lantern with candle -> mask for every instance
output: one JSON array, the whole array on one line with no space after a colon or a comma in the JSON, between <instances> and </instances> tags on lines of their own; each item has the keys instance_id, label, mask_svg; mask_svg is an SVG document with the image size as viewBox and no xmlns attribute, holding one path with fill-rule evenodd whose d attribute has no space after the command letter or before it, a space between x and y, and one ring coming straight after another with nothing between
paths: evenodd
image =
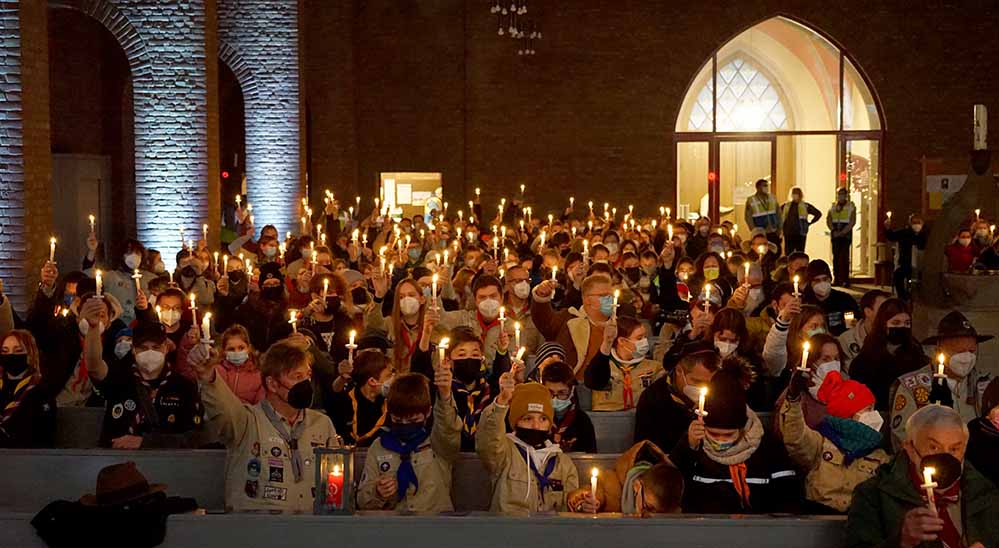
<instances>
[{"instance_id":1,"label":"lantern with candle","mask_svg":"<svg viewBox=\"0 0 999 548\"><path fill-rule=\"evenodd\" d=\"M353 511L354 494L353 483L353 451L349 448L334 448L316 447L314 451L314 455L316 475L314 511L315 515L350 515Z\"/></svg>"}]
</instances>

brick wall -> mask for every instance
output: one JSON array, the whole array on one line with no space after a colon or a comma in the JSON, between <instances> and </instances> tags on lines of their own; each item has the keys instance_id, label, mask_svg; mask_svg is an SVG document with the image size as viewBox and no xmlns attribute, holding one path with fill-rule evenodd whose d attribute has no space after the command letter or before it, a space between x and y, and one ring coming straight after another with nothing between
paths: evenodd
<instances>
[{"instance_id":1,"label":"brick wall","mask_svg":"<svg viewBox=\"0 0 999 548\"><path fill-rule=\"evenodd\" d=\"M244 91L247 200L253 204L256 225L274 224L281 233L297 230L298 202L303 192L300 169L299 54L298 19L298 2L290 0L218 0L218 35L223 53L228 47L245 62L256 84L251 92ZM232 67L239 78L241 74L237 67Z\"/></svg>"},{"instance_id":2,"label":"brick wall","mask_svg":"<svg viewBox=\"0 0 999 548\"><path fill-rule=\"evenodd\" d=\"M498 37L486 3L474 1L357 0L350 2L353 15L331 14L325 2L307 3L308 98L314 138L350 146L350 138L334 139L350 122L350 110L326 97L355 97L356 160L336 146L312 146L312 175L348 173L355 161L359 186L374 185L379 170L443 170L447 197L452 203L465 201L479 185L488 198L510 193L521 181L529 185L529 199L549 209L564 205L567 188L578 196L607 196L610 188L617 203L656 204L675 199L674 126L687 86L713 51L751 25L781 13L809 23L843 46L868 76L886 117L884 191L887 207L898 212L920 208L920 156L965 157L971 145L971 107L982 102L998 113L999 57L995 55L995 36L999 13L994 4L981 1L921 4L877 3L856 0L828 3L751 0L739 3L738 10L722 2L608 2L601 0L539 3L545 37L535 57L519 58L509 40ZM313 55L336 59L354 58L353 75L313 64Z\"/></svg>"}]
</instances>

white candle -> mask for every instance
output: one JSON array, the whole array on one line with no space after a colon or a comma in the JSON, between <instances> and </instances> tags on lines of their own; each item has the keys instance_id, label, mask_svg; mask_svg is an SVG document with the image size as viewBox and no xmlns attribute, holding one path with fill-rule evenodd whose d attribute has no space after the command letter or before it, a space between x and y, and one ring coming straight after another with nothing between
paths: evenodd
<instances>
[{"instance_id":1,"label":"white candle","mask_svg":"<svg viewBox=\"0 0 999 548\"><path fill-rule=\"evenodd\" d=\"M980 215L981 209L975 209L974 211L975 213L976 221L979 220L980 220Z\"/></svg>"},{"instance_id":2,"label":"white candle","mask_svg":"<svg viewBox=\"0 0 999 548\"><path fill-rule=\"evenodd\" d=\"M591 471L591 497L596 501L597 484L599 472L595 466Z\"/></svg>"},{"instance_id":3,"label":"white candle","mask_svg":"<svg viewBox=\"0 0 999 548\"><path fill-rule=\"evenodd\" d=\"M208 224L203 224L203 238L206 243L207 243L208 239Z\"/></svg>"},{"instance_id":4,"label":"white candle","mask_svg":"<svg viewBox=\"0 0 999 548\"><path fill-rule=\"evenodd\" d=\"M189 295L190 304L190 308L192 315L192 326L193 324L196 328L198 324L197 316L196 295L192 291Z\"/></svg>"},{"instance_id":5,"label":"white candle","mask_svg":"<svg viewBox=\"0 0 999 548\"><path fill-rule=\"evenodd\" d=\"M671 215L671 210L669 207L665 207L665 212L667 220L669 220Z\"/></svg>"},{"instance_id":6,"label":"white candle","mask_svg":"<svg viewBox=\"0 0 999 548\"><path fill-rule=\"evenodd\" d=\"M162 313L161 308L158 304L155 308L155 309L157 316L159 322L162 323Z\"/></svg>"},{"instance_id":7,"label":"white candle","mask_svg":"<svg viewBox=\"0 0 999 548\"><path fill-rule=\"evenodd\" d=\"M711 291L712 287L710 283L704 285L705 295L705 299L704 306L705 312L709 312L710 310Z\"/></svg>"},{"instance_id":8,"label":"white candle","mask_svg":"<svg viewBox=\"0 0 999 548\"><path fill-rule=\"evenodd\" d=\"M218 269L220 265L219 261L219 257L220 253L216 250L213 254L213 257L215 268Z\"/></svg>"},{"instance_id":9,"label":"white candle","mask_svg":"<svg viewBox=\"0 0 999 548\"><path fill-rule=\"evenodd\" d=\"M926 490L928 505L929 510L935 515L937 515L937 510L934 497L934 489L938 486L936 482L933 481L933 477L937 471L932 467L925 467L923 470L924 483L921 487Z\"/></svg>"},{"instance_id":10,"label":"white candle","mask_svg":"<svg viewBox=\"0 0 999 548\"><path fill-rule=\"evenodd\" d=\"M803 372L808 371L807 363L809 355L810 347L810 343L807 341L803 343L803 349L801 362L799 368L798 366L799 371Z\"/></svg>"},{"instance_id":11,"label":"white candle","mask_svg":"<svg viewBox=\"0 0 999 548\"><path fill-rule=\"evenodd\" d=\"M521 325L519 321L514 323L515 339L515 346L520 348L521 338Z\"/></svg>"},{"instance_id":12,"label":"white candle","mask_svg":"<svg viewBox=\"0 0 999 548\"><path fill-rule=\"evenodd\" d=\"M707 413L705 410L706 397L708 393L708 388L702 386L699 390L698 408L696 413L699 417L703 417L707 415Z\"/></svg>"},{"instance_id":13,"label":"white candle","mask_svg":"<svg viewBox=\"0 0 999 548\"><path fill-rule=\"evenodd\" d=\"M96 270L95 274L96 286L96 296L101 298L103 290L103 278L101 270Z\"/></svg>"},{"instance_id":14,"label":"white candle","mask_svg":"<svg viewBox=\"0 0 999 548\"><path fill-rule=\"evenodd\" d=\"M523 357L523 356L526 352L526 347L519 347L514 359L517 361L521 361Z\"/></svg>"},{"instance_id":15,"label":"white candle","mask_svg":"<svg viewBox=\"0 0 999 548\"><path fill-rule=\"evenodd\" d=\"M443 264L445 265L449 264L449 252L446 248L443 252Z\"/></svg>"},{"instance_id":16,"label":"white candle","mask_svg":"<svg viewBox=\"0 0 999 548\"><path fill-rule=\"evenodd\" d=\"M620 289L615 289L613 293L613 304L612 317L616 317L620 293Z\"/></svg>"},{"instance_id":17,"label":"white candle","mask_svg":"<svg viewBox=\"0 0 999 548\"><path fill-rule=\"evenodd\" d=\"M800 297L799 296L799 281L800 279L798 275L793 276L793 286L794 292L793 296L796 298Z\"/></svg>"},{"instance_id":18,"label":"white candle","mask_svg":"<svg viewBox=\"0 0 999 548\"><path fill-rule=\"evenodd\" d=\"M137 267L134 271L134 272L132 277L135 282L136 292L140 291L140 282L142 277L138 268Z\"/></svg>"},{"instance_id":19,"label":"white candle","mask_svg":"<svg viewBox=\"0 0 999 548\"><path fill-rule=\"evenodd\" d=\"M300 233L300 234L304 235L307 231L306 226L307 228L307 222L306 217L302 216L300 219L302 227Z\"/></svg>"},{"instance_id":20,"label":"white candle","mask_svg":"<svg viewBox=\"0 0 999 548\"><path fill-rule=\"evenodd\" d=\"M521 184L520 187L521 194L522 198L525 192L526 185L525 184Z\"/></svg>"},{"instance_id":21,"label":"white candle","mask_svg":"<svg viewBox=\"0 0 999 548\"><path fill-rule=\"evenodd\" d=\"M671 242L673 238L673 228L672 224L668 224L667 227L668 238Z\"/></svg>"},{"instance_id":22,"label":"white candle","mask_svg":"<svg viewBox=\"0 0 999 548\"><path fill-rule=\"evenodd\" d=\"M241 202L241 195L237 194L235 197L235 201L237 209L240 208Z\"/></svg>"},{"instance_id":23,"label":"white candle","mask_svg":"<svg viewBox=\"0 0 999 548\"><path fill-rule=\"evenodd\" d=\"M946 358L945 354L941 353L938 356L938 365L937 372L934 376L937 378L946 378L945 369L945 364Z\"/></svg>"},{"instance_id":24,"label":"white candle","mask_svg":"<svg viewBox=\"0 0 999 548\"><path fill-rule=\"evenodd\" d=\"M459 222L463 222L463 210L458 210L457 214L459 219Z\"/></svg>"},{"instance_id":25,"label":"white candle","mask_svg":"<svg viewBox=\"0 0 999 548\"><path fill-rule=\"evenodd\" d=\"M479 197L481 193L480 188L478 187L476 187L475 190L476 197Z\"/></svg>"},{"instance_id":26,"label":"white candle","mask_svg":"<svg viewBox=\"0 0 999 548\"><path fill-rule=\"evenodd\" d=\"M206 312L203 317L201 331L202 329L202 342L208 344L211 340L211 319L212 315L211 312Z\"/></svg>"},{"instance_id":27,"label":"white candle","mask_svg":"<svg viewBox=\"0 0 999 548\"><path fill-rule=\"evenodd\" d=\"M356 245L358 244L360 232L359 229L354 229L352 233L352 240L355 246Z\"/></svg>"},{"instance_id":28,"label":"white candle","mask_svg":"<svg viewBox=\"0 0 999 548\"><path fill-rule=\"evenodd\" d=\"M49 262L54 263L54 259L56 246L56 241L57 241L55 237L51 237L50 240L50 257Z\"/></svg>"},{"instance_id":29,"label":"white candle","mask_svg":"<svg viewBox=\"0 0 999 548\"><path fill-rule=\"evenodd\" d=\"M891 212L890 210L886 212L887 221L888 220L890 221L892 217L892 211Z\"/></svg>"},{"instance_id":30,"label":"white candle","mask_svg":"<svg viewBox=\"0 0 999 548\"><path fill-rule=\"evenodd\" d=\"M558 269L557 265L556 265L552 267L552 280L553 282L557 282L557 273Z\"/></svg>"},{"instance_id":31,"label":"white candle","mask_svg":"<svg viewBox=\"0 0 999 548\"><path fill-rule=\"evenodd\" d=\"M322 297L325 304L325 299L327 298L329 286L329 278L325 278L323 281L323 288Z\"/></svg>"},{"instance_id":32,"label":"white candle","mask_svg":"<svg viewBox=\"0 0 999 548\"><path fill-rule=\"evenodd\" d=\"M574 206L574 196L570 196L570 200L569 198L570 204L570 208L573 208Z\"/></svg>"},{"instance_id":33,"label":"white candle","mask_svg":"<svg viewBox=\"0 0 999 548\"><path fill-rule=\"evenodd\" d=\"M441 339L438 345L439 359L439 364L443 365L445 361L447 349L449 344L449 338L445 337Z\"/></svg>"},{"instance_id":34,"label":"white candle","mask_svg":"<svg viewBox=\"0 0 999 548\"><path fill-rule=\"evenodd\" d=\"M749 281L749 277L750 273L751 263L747 261L747 262L744 263L745 275L744 279L744 283L748 285Z\"/></svg>"},{"instance_id":35,"label":"white candle","mask_svg":"<svg viewBox=\"0 0 999 548\"><path fill-rule=\"evenodd\" d=\"M351 330L349 333L349 342L347 346L349 354L348 355L348 359L349 363L353 364L354 351L358 345L355 344L356 334L356 330Z\"/></svg>"},{"instance_id":36,"label":"white candle","mask_svg":"<svg viewBox=\"0 0 999 548\"><path fill-rule=\"evenodd\" d=\"M593 213L593 201L589 201L588 204L589 209L591 214Z\"/></svg>"},{"instance_id":37,"label":"white candle","mask_svg":"<svg viewBox=\"0 0 999 548\"><path fill-rule=\"evenodd\" d=\"M297 314L297 310L289 310L290 317L289 322L292 326L294 333L297 333L297 320L298 322Z\"/></svg>"},{"instance_id":38,"label":"white candle","mask_svg":"<svg viewBox=\"0 0 999 548\"><path fill-rule=\"evenodd\" d=\"M437 306L437 297L438 283L439 277L437 273L432 274L432 294L433 306L435 310Z\"/></svg>"},{"instance_id":39,"label":"white candle","mask_svg":"<svg viewBox=\"0 0 999 548\"><path fill-rule=\"evenodd\" d=\"M89 215L90 231L91 233L95 233L95 215L91 214Z\"/></svg>"}]
</instances>

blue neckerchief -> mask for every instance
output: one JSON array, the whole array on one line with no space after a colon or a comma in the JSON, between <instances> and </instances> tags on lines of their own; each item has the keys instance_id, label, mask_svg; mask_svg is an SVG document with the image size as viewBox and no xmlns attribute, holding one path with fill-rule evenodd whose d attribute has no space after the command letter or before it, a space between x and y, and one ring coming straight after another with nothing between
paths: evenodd
<instances>
[{"instance_id":1,"label":"blue neckerchief","mask_svg":"<svg viewBox=\"0 0 999 548\"><path fill-rule=\"evenodd\" d=\"M557 460L557 455L553 455L548 461L545 467L545 471L543 475L537 470L533 460L527 454L526 450L522 447L518 445L517 448L521 455L529 465L531 470L538 482L542 493L549 487L550 483L549 477L553 472L558 459Z\"/></svg>"},{"instance_id":2,"label":"blue neckerchief","mask_svg":"<svg viewBox=\"0 0 999 548\"><path fill-rule=\"evenodd\" d=\"M865 457L881 446L882 438L880 433L857 421L827 415L818 426L817 431L824 437L828 439L845 454L844 464L848 466L855 459Z\"/></svg>"},{"instance_id":3,"label":"blue neckerchief","mask_svg":"<svg viewBox=\"0 0 999 548\"><path fill-rule=\"evenodd\" d=\"M399 502L405 498L410 485L416 486L414 492L419 490L419 482L411 461L411 456L430 435L429 431L425 431L408 443L402 443L390 429L383 429L380 438L380 442L384 448L400 455L401 462L397 472L398 494Z\"/></svg>"}]
</instances>

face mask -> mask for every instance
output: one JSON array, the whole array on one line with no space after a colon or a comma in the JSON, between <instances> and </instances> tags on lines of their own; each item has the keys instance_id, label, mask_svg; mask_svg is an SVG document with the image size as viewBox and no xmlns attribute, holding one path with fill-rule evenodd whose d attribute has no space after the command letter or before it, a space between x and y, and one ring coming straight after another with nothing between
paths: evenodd
<instances>
[{"instance_id":1,"label":"face mask","mask_svg":"<svg viewBox=\"0 0 999 548\"><path fill-rule=\"evenodd\" d=\"M268 246L263 248L263 252L266 257L268 258L272 258L277 254L277 250L276 248L271 246Z\"/></svg>"},{"instance_id":2,"label":"face mask","mask_svg":"<svg viewBox=\"0 0 999 548\"><path fill-rule=\"evenodd\" d=\"M244 273L240 270L235 270L227 273L227 277L229 278L230 283L237 284L241 282L244 278Z\"/></svg>"},{"instance_id":3,"label":"face mask","mask_svg":"<svg viewBox=\"0 0 999 548\"><path fill-rule=\"evenodd\" d=\"M754 308L760 304L764 298L764 293L762 288L751 288L748 293L747 300L748 303L754 303Z\"/></svg>"},{"instance_id":4,"label":"face mask","mask_svg":"<svg viewBox=\"0 0 999 548\"><path fill-rule=\"evenodd\" d=\"M485 318L492 319L497 317L500 306L500 302L498 300L489 298L491 299L486 299L478 303L477 307L481 315Z\"/></svg>"},{"instance_id":5,"label":"face mask","mask_svg":"<svg viewBox=\"0 0 999 548\"><path fill-rule=\"evenodd\" d=\"M421 249L417 248L410 248L407 252L408 257L412 261L418 261L422 253Z\"/></svg>"},{"instance_id":6,"label":"face mask","mask_svg":"<svg viewBox=\"0 0 999 548\"><path fill-rule=\"evenodd\" d=\"M827 330L823 327L819 327L805 331L806 335L809 339L819 334L825 334Z\"/></svg>"},{"instance_id":7,"label":"face mask","mask_svg":"<svg viewBox=\"0 0 999 548\"><path fill-rule=\"evenodd\" d=\"M169 327L176 325L180 320L182 314L179 310L163 310L160 314L161 323Z\"/></svg>"},{"instance_id":8,"label":"face mask","mask_svg":"<svg viewBox=\"0 0 999 548\"><path fill-rule=\"evenodd\" d=\"M520 299L526 299L529 297L531 288L529 282L525 281L521 281L514 285L513 290L516 297Z\"/></svg>"},{"instance_id":9,"label":"face mask","mask_svg":"<svg viewBox=\"0 0 999 548\"><path fill-rule=\"evenodd\" d=\"M396 439L404 444L410 443L421 438L426 438L428 433L424 423L417 423L397 424L393 423L390 427L392 433Z\"/></svg>"},{"instance_id":10,"label":"face mask","mask_svg":"<svg viewBox=\"0 0 999 548\"><path fill-rule=\"evenodd\" d=\"M3 370L4 374L10 377L15 378L19 377L24 374L28 367L27 354L7 354L5 355L0 355L0 366Z\"/></svg>"},{"instance_id":11,"label":"face mask","mask_svg":"<svg viewBox=\"0 0 999 548\"><path fill-rule=\"evenodd\" d=\"M128 254L124 256L124 262L127 267L131 270L135 270L141 262L141 255L137 254Z\"/></svg>"},{"instance_id":12,"label":"face mask","mask_svg":"<svg viewBox=\"0 0 999 548\"><path fill-rule=\"evenodd\" d=\"M714 253L721 255L723 254L725 250L724 245L713 245L709 247L709 250Z\"/></svg>"},{"instance_id":13,"label":"face mask","mask_svg":"<svg viewBox=\"0 0 999 548\"><path fill-rule=\"evenodd\" d=\"M884 422L884 420L878 411L865 411L857 416L856 420L875 431L880 432Z\"/></svg>"},{"instance_id":14,"label":"face mask","mask_svg":"<svg viewBox=\"0 0 999 548\"><path fill-rule=\"evenodd\" d=\"M90 326L86 319L80 319L78 323L78 327L81 334L85 337L90 330ZM103 321L100 321L98 327L98 331L101 335L105 330L105 326Z\"/></svg>"},{"instance_id":15,"label":"face mask","mask_svg":"<svg viewBox=\"0 0 999 548\"><path fill-rule=\"evenodd\" d=\"M947 490L960 480L963 473L963 462L952 455L948 453L940 453L921 457L920 469L931 467L935 469L934 479L938 483L938 487L934 489L939 492Z\"/></svg>"},{"instance_id":16,"label":"face mask","mask_svg":"<svg viewBox=\"0 0 999 548\"><path fill-rule=\"evenodd\" d=\"M391 387L392 380L390 379L381 384L380 390L381 397L387 398Z\"/></svg>"},{"instance_id":17,"label":"face mask","mask_svg":"<svg viewBox=\"0 0 999 548\"><path fill-rule=\"evenodd\" d=\"M70 294L66 292L63 296L63 303L65 307L70 307L75 299L75 295Z\"/></svg>"},{"instance_id":18,"label":"face mask","mask_svg":"<svg viewBox=\"0 0 999 548\"><path fill-rule=\"evenodd\" d=\"M637 282L641 279L642 273L641 269L638 267L629 267L625 269L625 274L629 281L633 283Z\"/></svg>"},{"instance_id":19,"label":"face mask","mask_svg":"<svg viewBox=\"0 0 999 548\"><path fill-rule=\"evenodd\" d=\"M615 255L619 250L619 244L615 242L605 242L604 245L608 250L611 255Z\"/></svg>"},{"instance_id":20,"label":"face mask","mask_svg":"<svg viewBox=\"0 0 999 548\"><path fill-rule=\"evenodd\" d=\"M157 274L161 274L165 272L165 266L163 262L159 261L153 266L153 272Z\"/></svg>"},{"instance_id":21,"label":"face mask","mask_svg":"<svg viewBox=\"0 0 999 548\"><path fill-rule=\"evenodd\" d=\"M247 351L235 351L231 352L226 352L226 360L230 363L234 365L241 365L245 363L248 359L249 355Z\"/></svg>"},{"instance_id":22,"label":"face mask","mask_svg":"<svg viewBox=\"0 0 999 548\"><path fill-rule=\"evenodd\" d=\"M556 398L552 398L552 405L556 414L561 414L572 406L572 402L571 399L564 400Z\"/></svg>"},{"instance_id":23,"label":"face mask","mask_svg":"<svg viewBox=\"0 0 999 548\"><path fill-rule=\"evenodd\" d=\"M976 236L980 238L984 238L984 237L988 236L989 232L988 228L983 230L981 229L977 230L976 231Z\"/></svg>"},{"instance_id":24,"label":"face mask","mask_svg":"<svg viewBox=\"0 0 999 548\"><path fill-rule=\"evenodd\" d=\"M353 303L357 305L362 305L367 303L367 292L365 288L361 287L357 287L350 290Z\"/></svg>"},{"instance_id":25,"label":"face mask","mask_svg":"<svg viewBox=\"0 0 999 548\"><path fill-rule=\"evenodd\" d=\"M518 427L515 428L515 433L516 437L528 445L536 449L540 449L544 447L549 435L547 431Z\"/></svg>"},{"instance_id":26,"label":"face mask","mask_svg":"<svg viewBox=\"0 0 999 548\"><path fill-rule=\"evenodd\" d=\"M283 287L279 285L274 286L267 286L261 288L261 295L263 299L270 301L280 301L283 295Z\"/></svg>"},{"instance_id":27,"label":"face mask","mask_svg":"<svg viewBox=\"0 0 999 548\"><path fill-rule=\"evenodd\" d=\"M708 226L699 226L698 231L702 236L706 236L711 228Z\"/></svg>"},{"instance_id":28,"label":"face mask","mask_svg":"<svg viewBox=\"0 0 999 548\"><path fill-rule=\"evenodd\" d=\"M681 243L685 243L687 239L687 235L684 233L680 233L682 234L677 234L676 236L680 241Z\"/></svg>"},{"instance_id":29,"label":"face mask","mask_svg":"<svg viewBox=\"0 0 999 548\"><path fill-rule=\"evenodd\" d=\"M632 359L636 359L644 357L647 355L649 348L649 342L647 338L643 338L637 341L633 341L635 348L632 353Z\"/></svg>"},{"instance_id":30,"label":"face mask","mask_svg":"<svg viewBox=\"0 0 999 548\"><path fill-rule=\"evenodd\" d=\"M737 444L737 440L727 441L724 442L715 440L709 436L705 435L704 441L712 448L714 452L721 453L726 451L732 448Z\"/></svg>"},{"instance_id":31,"label":"face mask","mask_svg":"<svg viewBox=\"0 0 999 548\"><path fill-rule=\"evenodd\" d=\"M454 376L460 382L467 385L473 384L479 380L481 374L482 362L481 358L465 358L461 359L452 360Z\"/></svg>"},{"instance_id":32,"label":"face mask","mask_svg":"<svg viewBox=\"0 0 999 548\"><path fill-rule=\"evenodd\" d=\"M831 361L818 365L812 375L814 385L808 388L809 392L813 398L818 399L818 393L827 375L833 371L841 372L841 363L838 361Z\"/></svg>"},{"instance_id":33,"label":"face mask","mask_svg":"<svg viewBox=\"0 0 999 548\"><path fill-rule=\"evenodd\" d=\"M887 327L886 339L889 344L900 345L909 341L911 337L911 328L903 327Z\"/></svg>"},{"instance_id":34,"label":"face mask","mask_svg":"<svg viewBox=\"0 0 999 548\"><path fill-rule=\"evenodd\" d=\"M717 339L714 343L715 348L718 350L722 358L726 358L734 353L738 349L738 344L724 341L717 341Z\"/></svg>"},{"instance_id":35,"label":"face mask","mask_svg":"<svg viewBox=\"0 0 999 548\"><path fill-rule=\"evenodd\" d=\"M960 238L958 241L960 245L965 247L969 246L971 242L971 238Z\"/></svg>"},{"instance_id":36,"label":"face mask","mask_svg":"<svg viewBox=\"0 0 999 548\"><path fill-rule=\"evenodd\" d=\"M165 353L155 350L145 350L135 355L136 365L141 372L147 375L152 375L158 373L162 368L165 362Z\"/></svg>"},{"instance_id":37,"label":"face mask","mask_svg":"<svg viewBox=\"0 0 999 548\"><path fill-rule=\"evenodd\" d=\"M613 296L610 295L600 296L600 314L605 317L609 318L613 315L614 307Z\"/></svg>"},{"instance_id":38,"label":"face mask","mask_svg":"<svg viewBox=\"0 0 999 548\"><path fill-rule=\"evenodd\" d=\"M131 341L127 340L123 340L116 343L115 347L114 352L117 358L121 359L131 350L132 346Z\"/></svg>"},{"instance_id":39,"label":"face mask","mask_svg":"<svg viewBox=\"0 0 999 548\"><path fill-rule=\"evenodd\" d=\"M961 352L950 357L949 364L948 364L951 371L960 378L964 378L967 377L975 366L977 361L977 357L975 353L969 352Z\"/></svg>"},{"instance_id":40,"label":"face mask","mask_svg":"<svg viewBox=\"0 0 999 548\"><path fill-rule=\"evenodd\" d=\"M712 281L718 278L720 271L719 267L707 267L703 268L705 280Z\"/></svg>"},{"instance_id":41,"label":"face mask","mask_svg":"<svg viewBox=\"0 0 999 548\"><path fill-rule=\"evenodd\" d=\"M181 271L181 275L186 278L194 278L198 275L194 267L190 265L184 267Z\"/></svg>"},{"instance_id":42,"label":"face mask","mask_svg":"<svg viewBox=\"0 0 999 548\"><path fill-rule=\"evenodd\" d=\"M916 233L918 233L922 230L923 226L922 224L915 224L911 225L912 230Z\"/></svg>"},{"instance_id":43,"label":"face mask","mask_svg":"<svg viewBox=\"0 0 999 548\"><path fill-rule=\"evenodd\" d=\"M814 292L817 296L822 298L826 297L830 294L831 290L831 283L826 281L815 283L812 287Z\"/></svg>"},{"instance_id":44,"label":"face mask","mask_svg":"<svg viewBox=\"0 0 999 548\"><path fill-rule=\"evenodd\" d=\"M683 390L683 394L689 399L693 402L697 402L699 398L700 394L699 388L691 384L687 384Z\"/></svg>"},{"instance_id":45,"label":"face mask","mask_svg":"<svg viewBox=\"0 0 999 548\"><path fill-rule=\"evenodd\" d=\"M403 297L399 302L400 310L401 314L410 316L418 313L420 308L420 304L418 299L414 297L409 296L407 297Z\"/></svg>"},{"instance_id":46,"label":"face mask","mask_svg":"<svg viewBox=\"0 0 999 548\"><path fill-rule=\"evenodd\" d=\"M341 308L341 300L339 296L327 296L324 303L325 306L324 310L326 314L333 314Z\"/></svg>"},{"instance_id":47,"label":"face mask","mask_svg":"<svg viewBox=\"0 0 999 548\"><path fill-rule=\"evenodd\" d=\"M292 407L300 410L305 409L311 406L313 399L313 388L311 379L306 379L294 385L288 390L287 403Z\"/></svg>"}]
</instances>

